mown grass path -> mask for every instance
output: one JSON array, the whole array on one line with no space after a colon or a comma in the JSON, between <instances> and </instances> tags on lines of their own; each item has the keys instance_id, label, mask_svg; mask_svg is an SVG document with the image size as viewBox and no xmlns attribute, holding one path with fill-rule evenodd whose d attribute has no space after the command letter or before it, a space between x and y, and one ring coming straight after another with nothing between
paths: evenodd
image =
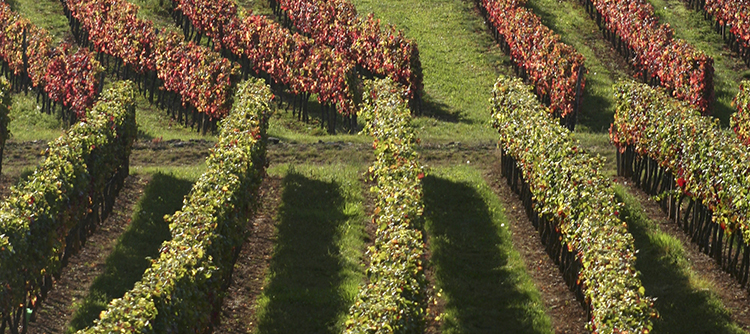
<instances>
[{"instance_id":1,"label":"mown grass path","mask_svg":"<svg viewBox=\"0 0 750 334\"><path fill-rule=\"evenodd\" d=\"M364 275L361 265L367 219L364 209L363 187L356 176L364 170L353 166L338 165L318 166L303 166L287 165L272 169L270 174L281 176L281 199L276 220L275 242L261 295L257 298L254 318L242 320L246 323L257 323L257 330L262 333L340 333L349 307L353 301Z\"/></svg>"},{"instance_id":2,"label":"mown grass path","mask_svg":"<svg viewBox=\"0 0 750 334\"><path fill-rule=\"evenodd\" d=\"M428 233L431 256L431 264L434 268L437 286L445 302L441 333L470 333L491 332L501 329L507 333L554 333L539 292L526 272L526 267L512 243L510 226L499 201L482 177L481 172L471 166L436 169L432 175L424 179L426 229Z\"/></svg>"},{"instance_id":3,"label":"mown grass path","mask_svg":"<svg viewBox=\"0 0 750 334\"><path fill-rule=\"evenodd\" d=\"M457 141L470 142L494 140L494 135L487 125L489 114L489 94L499 73L511 75L510 60L495 44L472 1L452 0L396 0L392 1L354 0L359 14L372 12L385 23L393 24L418 43L424 75L426 110L426 117L419 117L414 123L422 130L420 136L426 141Z\"/></svg>"}]
</instances>

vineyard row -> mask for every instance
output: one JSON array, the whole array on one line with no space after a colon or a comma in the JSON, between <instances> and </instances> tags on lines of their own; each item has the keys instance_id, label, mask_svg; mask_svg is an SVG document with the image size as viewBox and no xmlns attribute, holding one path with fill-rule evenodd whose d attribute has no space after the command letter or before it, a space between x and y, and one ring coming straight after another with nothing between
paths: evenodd
<instances>
[{"instance_id":1,"label":"vineyard row","mask_svg":"<svg viewBox=\"0 0 750 334\"><path fill-rule=\"evenodd\" d=\"M583 5L621 55L633 65L645 82L664 87L672 96L696 106L705 115L711 114L715 97L713 78L714 74L713 59L684 41L673 37L675 32L667 25L659 24L652 5L646 0L581 0Z\"/></svg>"},{"instance_id":2,"label":"vineyard row","mask_svg":"<svg viewBox=\"0 0 750 334\"><path fill-rule=\"evenodd\" d=\"M363 73L366 77L389 78L406 88L410 108L418 114L421 109L421 96L423 88L423 77L418 47L415 41L406 38L401 31L390 25L385 29L381 28L381 23L370 14L365 18L359 16L354 5L349 0L269 0L272 8L278 17L287 23L287 29L292 27L310 37L318 44L332 47L338 55L356 64L359 73Z\"/></svg>"},{"instance_id":3,"label":"vineyard row","mask_svg":"<svg viewBox=\"0 0 750 334\"><path fill-rule=\"evenodd\" d=\"M70 125L77 119L85 117L86 110L92 106L101 88L101 82L99 75L102 71L100 64L88 50L82 49L72 52L72 46L65 43L53 48L51 37L46 30L36 27L27 19L12 11L8 4L0 2L0 31L4 32L0 37L0 57L2 68L2 73L9 77L15 91L20 92L30 86L36 91L38 103L42 98L42 111L52 113L57 105L61 105L63 120Z\"/></svg>"},{"instance_id":4,"label":"vineyard row","mask_svg":"<svg viewBox=\"0 0 750 334\"><path fill-rule=\"evenodd\" d=\"M748 194L750 180L746 178L750 173L750 153L740 139L721 130L717 122L709 122L695 111L693 107L669 98L664 92L644 85L631 82L620 82L614 86L617 107L614 122L610 131L612 141L618 149L618 174L632 178L636 184L650 194L660 196L660 203L671 219L683 228L698 245L701 250L712 257L744 286L748 286L750 271L750 198Z\"/></svg>"},{"instance_id":5,"label":"vineyard row","mask_svg":"<svg viewBox=\"0 0 750 334\"><path fill-rule=\"evenodd\" d=\"M418 141L407 104L408 94L406 90L389 79L367 81L364 105L362 113L365 120L365 132L373 136L376 159L368 174L377 184L371 189L377 195L372 223L377 227L374 244L369 251L368 282L361 286L347 317L345 333L424 333L427 302L427 285L423 266L424 254L423 231L423 193L422 180L424 172L414 148Z\"/></svg>"},{"instance_id":6,"label":"vineyard row","mask_svg":"<svg viewBox=\"0 0 750 334\"><path fill-rule=\"evenodd\" d=\"M486 20L490 25L492 34L510 56L518 75L533 84L535 92L544 103L550 107L550 112L556 117L561 118L561 122L572 131L575 126L578 112L581 105L585 79L584 57L572 47L561 42L559 36L542 24L541 19L525 7L525 0L475 0Z\"/></svg>"},{"instance_id":7,"label":"vineyard row","mask_svg":"<svg viewBox=\"0 0 750 334\"><path fill-rule=\"evenodd\" d=\"M717 32L721 34L724 39L728 41L731 49L739 53L740 57L744 60L746 64L750 65L750 4L746 1L720 0L686 0L690 6L698 10L703 10L706 18L712 17L715 23L715 28Z\"/></svg>"},{"instance_id":8,"label":"vineyard row","mask_svg":"<svg viewBox=\"0 0 750 334\"><path fill-rule=\"evenodd\" d=\"M291 93L293 111L301 121L309 122L308 100L314 93L323 108L322 117L328 116L330 133L335 127L335 114L340 113L349 121L350 130L356 123L356 107L354 99L356 83L353 63L336 55L330 47L315 44L313 40L296 33L291 33L272 20L260 15L246 14L240 11L232 1L209 1L205 8L197 9L184 3L174 9L172 13L175 20L189 36L196 30L195 40L201 40L201 34L205 33L213 42L214 48L220 50L223 55L241 64L244 77L250 74L257 77L264 77L278 94L285 89ZM204 30L208 20L210 27L217 27L218 31Z\"/></svg>"},{"instance_id":9,"label":"vineyard row","mask_svg":"<svg viewBox=\"0 0 750 334\"><path fill-rule=\"evenodd\" d=\"M499 130L502 159L502 173L513 190L520 194L530 220L539 233L549 255L559 267L565 280L589 314L589 329L594 333L646 333L652 329L652 317L656 316L652 299L647 297L635 266L635 249L632 236L628 231L627 226L619 217L620 204L616 201L609 179L601 173L602 165L601 158L587 156L577 144L570 131L558 125L521 80L501 76L495 85L492 102L492 126Z\"/></svg>"},{"instance_id":10,"label":"vineyard row","mask_svg":"<svg viewBox=\"0 0 750 334\"><path fill-rule=\"evenodd\" d=\"M81 45L90 47L98 53L99 60L109 62L108 56L114 60L116 73L122 68L121 77L134 79L143 94L150 93L149 98L153 101L154 93L158 94L157 104L168 109L180 121L197 128L205 132L215 126L215 122L225 116L231 105L231 98L237 70L230 62L211 50L186 41L175 33L159 33L150 21L142 20L137 17L138 8L124 0L110 1L97 0L75 1L61 0L73 33ZM192 121L188 124L188 116L192 116Z\"/></svg>"},{"instance_id":11,"label":"vineyard row","mask_svg":"<svg viewBox=\"0 0 750 334\"><path fill-rule=\"evenodd\" d=\"M25 180L18 185L11 187L10 194L0 206L0 333L5 333L6 329L13 333L26 332L29 320L26 316L26 309L31 309L35 314L70 255L76 253L96 226L111 213L114 201L129 172L129 156L137 134L136 128L133 87L130 82L118 82L102 94L96 105L87 111L86 122L79 122L68 130L63 136L49 144L45 161Z\"/></svg>"},{"instance_id":12,"label":"vineyard row","mask_svg":"<svg viewBox=\"0 0 750 334\"><path fill-rule=\"evenodd\" d=\"M265 175L267 130L272 95L269 88L258 80L252 79L239 84L231 111L222 122L218 142L207 160L207 171L201 176L185 199L183 208L167 218L172 236L171 240L163 242L159 256L144 273L142 279L121 298L112 300L92 326L77 333L205 333L217 323L222 299L229 282L233 267L246 236L246 224L259 204L259 187Z\"/></svg>"}]
</instances>

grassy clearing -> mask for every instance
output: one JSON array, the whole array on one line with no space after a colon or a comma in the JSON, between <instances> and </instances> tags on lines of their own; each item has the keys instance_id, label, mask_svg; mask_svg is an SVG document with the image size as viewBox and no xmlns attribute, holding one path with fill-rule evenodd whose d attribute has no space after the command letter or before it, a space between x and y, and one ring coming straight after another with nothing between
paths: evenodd
<instances>
[{"instance_id":1,"label":"grassy clearing","mask_svg":"<svg viewBox=\"0 0 750 334\"><path fill-rule=\"evenodd\" d=\"M71 333L91 325L112 299L121 297L134 286L135 282L140 280L144 272L151 264L150 258L158 258L160 245L165 241L171 239L168 224L162 219L165 215L174 213L182 207L183 197L188 193L197 177L193 171L188 170L186 173L178 174L155 173L135 207L129 227L117 240L117 244L111 254L106 259L104 272L94 280L85 299L78 301L74 301L75 312L66 332ZM97 245L86 245L89 247Z\"/></svg>"},{"instance_id":2,"label":"grassy clearing","mask_svg":"<svg viewBox=\"0 0 750 334\"><path fill-rule=\"evenodd\" d=\"M497 47L472 1L440 0L400 0L388 1L366 0L352 0L361 16L371 12L385 23L391 23L404 31L407 37L412 38L418 43L424 75L426 109L424 113L429 117L418 117L414 123L421 131L420 136L426 141L455 141L470 142L492 140L495 136L488 126L490 92L499 73L511 74L509 58Z\"/></svg>"},{"instance_id":3,"label":"grassy clearing","mask_svg":"<svg viewBox=\"0 0 750 334\"><path fill-rule=\"evenodd\" d=\"M675 30L675 37L683 39L713 58L715 71L714 79L716 99L713 115L721 120L722 126L728 126L730 115L736 111L731 105L732 100L737 95L740 80L744 78L750 78L750 71L740 59L728 49L720 34L716 33L712 27L712 22L704 19L703 14L689 9L679 0L649 0L655 6L655 13L661 22L669 24Z\"/></svg>"},{"instance_id":4,"label":"grassy clearing","mask_svg":"<svg viewBox=\"0 0 750 334\"><path fill-rule=\"evenodd\" d=\"M273 16L273 12L270 6L269 1L265 0L235 0L238 5L246 10L252 11L253 14Z\"/></svg>"},{"instance_id":5,"label":"grassy clearing","mask_svg":"<svg viewBox=\"0 0 750 334\"><path fill-rule=\"evenodd\" d=\"M154 27L162 31L166 30L181 33L181 30L174 25L174 21L171 17L168 11L171 5L172 0L129 0L130 3L137 5L140 7L138 14L139 18L152 21L154 25Z\"/></svg>"},{"instance_id":6,"label":"grassy clearing","mask_svg":"<svg viewBox=\"0 0 750 334\"><path fill-rule=\"evenodd\" d=\"M280 165L270 169L269 174L282 176L282 197L277 219L277 238L262 295L258 297L256 319L247 319L248 322L257 321L259 333L342 333L346 315L364 277L361 261L366 234L364 228L367 219L364 209L363 185L356 179L364 170L363 166L343 165L309 166Z\"/></svg>"},{"instance_id":7,"label":"grassy clearing","mask_svg":"<svg viewBox=\"0 0 750 334\"><path fill-rule=\"evenodd\" d=\"M627 63L612 47L611 43L604 39L598 27L578 1L532 0L527 4L542 20L544 24L560 35L562 41L573 47L585 57L585 65L589 73L585 74L586 84L584 91L582 109L576 131L581 132L606 132L613 119L614 107L612 85L620 79L627 79L632 71Z\"/></svg>"},{"instance_id":8,"label":"grassy clearing","mask_svg":"<svg viewBox=\"0 0 750 334\"><path fill-rule=\"evenodd\" d=\"M626 203L622 214L635 240L635 247L640 250L636 267L642 274L642 281L648 295L656 298L655 307L660 314L660 319L654 320L654 333L746 333L737 324L732 322L727 311L709 283L693 271L680 241L661 231L656 223L649 219L638 201L621 186L617 184L615 188L618 199Z\"/></svg>"},{"instance_id":9,"label":"grassy clearing","mask_svg":"<svg viewBox=\"0 0 750 334\"><path fill-rule=\"evenodd\" d=\"M428 232L431 255L431 266L434 266L438 286L446 303L442 326L442 333L470 333L495 331L501 328L508 333L553 333L551 322L547 315L539 293L525 270L525 264L511 243L511 233L498 198L485 182L479 170L466 166L435 169L424 181L426 228Z\"/></svg>"},{"instance_id":10,"label":"grassy clearing","mask_svg":"<svg viewBox=\"0 0 750 334\"><path fill-rule=\"evenodd\" d=\"M286 111L286 102L280 108L276 108L269 124L268 132L269 136L280 138L282 141L294 143L314 143L320 141L329 142L333 142L337 141L363 143L372 142L371 137L348 133L348 129L341 128L341 118L339 118L339 122L335 135L329 135L326 131L320 127L320 113L317 101L310 101L309 105L311 110L309 111L310 119L310 123L303 123L292 116L291 109ZM357 128L361 129L364 125L360 122ZM314 95L311 100L315 98Z\"/></svg>"}]
</instances>

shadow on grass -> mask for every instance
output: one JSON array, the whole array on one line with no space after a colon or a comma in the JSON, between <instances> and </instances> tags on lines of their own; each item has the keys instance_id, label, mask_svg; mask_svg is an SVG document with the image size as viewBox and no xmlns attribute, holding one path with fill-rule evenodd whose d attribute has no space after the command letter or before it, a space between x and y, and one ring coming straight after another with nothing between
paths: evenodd
<instances>
[{"instance_id":1,"label":"shadow on grass","mask_svg":"<svg viewBox=\"0 0 750 334\"><path fill-rule=\"evenodd\" d=\"M435 100L435 99L425 92L422 97L422 115L441 121L453 123L468 121L460 112L449 112L450 107L446 104Z\"/></svg>"},{"instance_id":2,"label":"shadow on grass","mask_svg":"<svg viewBox=\"0 0 750 334\"><path fill-rule=\"evenodd\" d=\"M717 297L708 290L691 284L689 274L689 264L685 257L681 242L658 229L643 213L639 203L635 199L620 188L617 192L617 199L625 203L622 216L627 223L630 231L634 237L635 247L640 251L637 258L636 267L642 274L641 279L647 295L657 298L655 305L661 318L654 320L654 333L670 334L689 333L699 334L744 333L731 319Z\"/></svg>"},{"instance_id":3,"label":"shadow on grass","mask_svg":"<svg viewBox=\"0 0 750 334\"><path fill-rule=\"evenodd\" d=\"M16 12L18 11L18 7L17 0L6 0L6 2L12 10Z\"/></svg>"},{"instance_id":4,"label":"shadow on grass","mask_svg":"<svg viewBox=\"0 0 750 334\"><path fill-rule=\"evenodd\" d=\"M157 258L162 242L171 238L168 224L164 222L163 217L168 214L172 214L181 208L184 196L188 193L193 183L171 175L156 173L152 178L135 208L130 226L119 238L113 251L106 259L104 272L94 280L88 294L76 312L68 327L68 333L90 326L112 299L121 297L128 291L133 288L134 284L141 279L144 272L152 263L146 257Z\"/></svg>"},{"instance_id":5,"label":"shadow on grass","mask_svg":"<svg viewBox=\"0 0 750 334\"><path fill-rule=\"evenodd\" d=\"M524 266L516 266L508 262L512 246L509 233L500 233L486 202L471 184L454 182L436 177L428 176L423 180L427 227L430 234L431 264L435 267L437 279L446 296L447 301L445 312L447 316L443 324L442 333L546 333L550 327L548 320L543 320L546 315L531 305L537 301L529 292L519 285Z\"/></svg>"},{"instance_id":6,"label":"shadow on grass","mask_svg":"<svg viewBox=\"0 0 750 334\"><path fill-rule=\"evenodd\" d=\"M269 267L268 282L259 303L258 330L262 333L340 333L343 328L338 328L341 316L347 313L350 298L342 295L340 286L343 281L341 255L337 243L340 236L339 227L350 218L343 211L345 202L337 183L314 180L291 170L282 181L283 191L278 215L277 238L272 260Z\"/></svg>"},{"instance_id":7,"label":"shadow on grass","mask_svg":"<svg viewBox=\"0 0 750 334\"><path fill-rule=\"evenodd\" d=\"M726 87L721 87L724 88L715 92L716 99L713 104L713 109L712 116L718 118L722 127L725 128L729 127L731 117L737 110L728 103L723 103L718 99L722 96L722 101L732 101L735 95L730 92Z\"/></svg>"},{"instance_id":8,"label":"shadow on grass","mask_svg":"<svg viewBox=\"0 0 750 334\"><path fill-rule=\"evenodd\" d=\"M590 82L592 84L598 80L592 80L587 78L588 82L584 89L583 100L580 110L578 124L588 127L592 132L599 133L607 133L614 119L614 105L612 105L613 101L604 97L600 94L593 94L592 89L593 85L589 85ZM599 87L607 89L610 88L600 84ZM606 91L611 92L611 90Z\"/></svg>"}]
</instances>

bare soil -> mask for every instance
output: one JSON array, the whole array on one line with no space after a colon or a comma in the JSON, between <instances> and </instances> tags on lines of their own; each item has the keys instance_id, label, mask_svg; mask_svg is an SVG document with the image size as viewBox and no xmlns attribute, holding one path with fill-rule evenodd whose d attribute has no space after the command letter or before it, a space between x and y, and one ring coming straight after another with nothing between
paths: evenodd
<instances>
[{"instance_id":1,"label":"bare soil","mask_svg":"<svg viewBox=\"0 0 750 334\"><path fill-rule=\"evenodd\" d=\"M231 282L223 301L220 324L214 329L214 333L252 333L257 324L255 313L256 299L262 292L266 273L270 263L277 232L275 227L277 212L281 198L281 178L277 177L267 176L261 186L261 194L262 202L256 215L248 224L248 237L241 250L233 271Z\"/></svg>"}]
</instances>

